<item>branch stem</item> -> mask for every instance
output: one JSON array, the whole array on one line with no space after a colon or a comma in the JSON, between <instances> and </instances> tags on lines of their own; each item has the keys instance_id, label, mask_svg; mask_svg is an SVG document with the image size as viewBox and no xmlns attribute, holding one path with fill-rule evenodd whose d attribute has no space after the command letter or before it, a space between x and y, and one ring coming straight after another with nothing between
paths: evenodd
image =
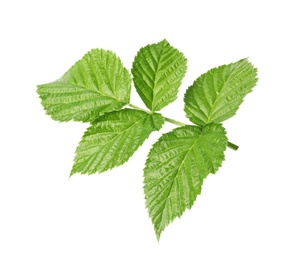
<instances>
[{"instance_id":1,"label":"branch stem","mask_svg":"<svg viewBox=\"0 0 297 260\"><path fill-rule=\"evenodd\" d=\"M167 122L180 126L183 126L188 125L184 123L167 117L164 117ZM231 142L228 141L227 145L228 147L229 148L235 151L238 150L239 147L235 144ZM141 108L132 104L129 104L130 107L136 109L136 110L140 110L145 112L151 114L152 112Z\"/></svg>"},{"instance_id":2,"label":"branch stem","mask_svg":"<svg viewBox=\"0 0 297 260\"><path fill-rule=\"evenodd\" d=\"M128 104L129 107L130 105L130 107L135 109L138 110L143 111L147 113L151 114L152 112L141 108L132 104Z\"/></svg>"},{"instance_id":3,"label":"branch stem","mask_svg":"<svg viewBox=\"0 0 297 260\"><path fill-rule=\"evenodd\" d=\"M165 117L164 116L165 120L166 121L173 124L180 126L185 126L186 124L176 120Z\"/></svg>"}]
</instances>

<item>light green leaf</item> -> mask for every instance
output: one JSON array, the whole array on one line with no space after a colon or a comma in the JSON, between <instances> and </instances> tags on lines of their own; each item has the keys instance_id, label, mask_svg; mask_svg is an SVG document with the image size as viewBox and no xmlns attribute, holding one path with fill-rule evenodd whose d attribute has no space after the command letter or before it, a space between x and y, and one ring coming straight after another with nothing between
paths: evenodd
<instances>
[{"instance_id":1,"label":"light green leaf","mask_svg":"<svg viewBox=\"0 0 297 260\"><path fill-rule=\"evenodd\" d=\"M144 172L144 190L146 201L146 206L153 223L158 240L161 233L169 223L173 221L176 217L180 217L187 208L191 208L198 194L200 194L203 181L206 176L210 173L215 173L221 165L224 158L224 154L227 144L227 139L225 131L222 125L213 123L207 125L202 129L196 126L183 126L163 135L153 146L149 153Z\"/></svg>"},{"instance_id":2,"label":"light green leaf","mask_svg":"<svg viewBox=\"0 0 297 260\"><path fill-rule=\"evenodd\" d=\"M100 49L93 49L85 55L59 79L51 83L47 84L39 85L37 91L42 101L45 110L54 120L63 121L71 121L69 120L88 122L105 113L118 110L130 102L131 78L127 69L123 67L121 60L112 52Z\"/></svg>"},{"instance_id":3,"label":"light green leaf","mask_svg":"<svg viewBox=\"0 0 297 260\"><path fill-rule=\"evenodd\" d=\"M148 45L140 49L133 63L132 71L134 84L138 93L147 107L152 111L158 111L173 101L177 98L178 89L186 72L187 66L187 60L181 52L174 48L165 40L155 44Z\"/></svg>"},{"instance_id":4,"label":"light green leaf","mask_svg":"<svg viewBox=\"0 0 297 260\"><path fill-rule=\"evenodd\" d=\"M118 111L109 113L98 118L87 130L83 136L76 150L76 155L71 173L71 175L75 173L90 174L103 172L125 163L143 143L149 136L152 132L160 129L164 122L164 118L159 114L151 114L141 111L128 109Z\"/></svg>"},{"instance_id":5,"label":"light green leaf","mask_svg":"<svg viewBox=\"0 0 297 260\"><path fill-rule=\"evenodd\" d=\"M201 126L211 122L221 122L235 115L240 105L243 101L245 96L252 91L257 82L257 70L247 59L243 59L237 62L211 69L194 81L193 85L188 88L184 98L185 105L184 109L188 118L194 123Z\"/></svg>"}]
</instances>

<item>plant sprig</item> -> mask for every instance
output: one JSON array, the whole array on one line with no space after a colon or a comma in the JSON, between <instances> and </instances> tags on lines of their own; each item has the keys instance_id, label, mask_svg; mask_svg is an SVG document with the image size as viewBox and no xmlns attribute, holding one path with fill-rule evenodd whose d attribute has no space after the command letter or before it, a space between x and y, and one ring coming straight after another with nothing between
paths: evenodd
<instances>
[{"instance_id":1,"label":"plant sprig","mask_svg":"<svg viewBox=\"0 0 297 260\"><path fill-rule=\"evenodd\" d=\"M130 158L149 136L154 131L160 130L165 121L179 126L168 133L163 134L151 149L147 157L144 170L144 189L146 205L158 239L166 226L176 218L181 216L186 209L190 209L201 192L203 181L210 173L214 174L222 164L226 147L237 150L238 146L228 141L222 122L234 116L245 97L257 83L257 69L246 59L242 59L237 62L211 69L196 79L192 85L188 88L184 97L184 111L193 125L189 125L164 116L159 111L177 98L179 88L186 73L187 67L187 60L181 52L170 45L165 39L159 43L147 45L139 50L132 65L132 79L128 70L124 67L122 61L113 52L100 49L93 49L77 62L59 79L53 82L37 86L37 90L46 113L53 119L62 122L72 121L91 122L83 136L77 148L71 175L76 173L87 174L101 173L125 163ZM148 110L136 106L130 103L131 81Z\"/></svg>"}]
</instances>

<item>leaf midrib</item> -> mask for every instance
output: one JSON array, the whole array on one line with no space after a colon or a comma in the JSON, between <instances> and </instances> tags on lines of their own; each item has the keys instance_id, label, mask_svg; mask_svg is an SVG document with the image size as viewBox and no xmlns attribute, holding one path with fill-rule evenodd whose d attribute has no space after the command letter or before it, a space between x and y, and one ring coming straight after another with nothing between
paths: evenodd
<instances>
[{"instance_id":1,"label":"leaf midrib","mask_svg":"<svg viewBox=\"0 0 297 260\"><path fill-rule=\"evenodd\" d=\"M184 158L179 166L177 170L177 172L174 178L173 178L169 191L170 189L169 195L165 200L164 206L162 210L161 221L160 220L159 225L163 220L163 218L164 210L167 204L167 201L170 197L171 192L172 188L173 185L176 180L177 177L179 173L181 167L184 163L184 162L187 157L189 153L195 145L198 140L201 136L201 134L199 134L199 135L193 143L186 153ZM181 202L179 199L179 204L180 204L179 206L181 207Z\"/></svg>"},{"instance_id":2,"label":"leaf midrib","mask_svg":"<svg viewBox=\"0 0 297 260\"><path fill-rule=\"evenodd\" d=\"M132 124L127 128L123 131L119 132L115 132L116 134L117 135L104 144L100 144L103 145L107 145L115 139L122 134L123 134L128 131L131 127L138 123L142 120L146 118L144 117L142 117L142 118L138 120ZM95 145L90 145L90 147L94 147L99 145L97 144L93 144Z\"/></svg>"},{"instance_id":3,"label":"leaf midrib","mask_svg":"<svg viewBox=\"0 0 297 260\"><path fill-rule=\"evenodd\" d=\"M65 84L71 84L72 87L77 87L83 89L85 91L86 91L94 93L102 95L100 96L108 97L108 98L116 100L117 102L121 102L127 104L129 104L126 101L120 100L115 97L110 96L101 92L97 89L96 90L96 91L92 89L89 89L83 86L77 84L73 84L66 82L62 82Z\"/></svg>"},{"instance_id":4,"label":"leaf midrib","mask_svg":"<svg viewBox=\"0 0 297 260\"><path fill-rule=\"evenodd\" d=\"M239 66L231 72L228 76L226 80L223 84L222 88L218 92L216 96L216 99L211 107L210 111L207 117L207 122L205 124L213 122L210 119L212 115L213 111L214 107L215 109L216 104L220 99L220 95L224 89L227 83L229 83L229 81L231 77L238 68ZM224 68L224 71L226 68L228 67ZM213 79L214 81L214 76Z\"/></svg>"},{"instance_id":5,"label":"leaf midrib","mask_svg":"<svg viewBox=\"0 0 297 260\"><path fill-rule=\"evenodd\" d=\"M163 53L166 45L165 44L165 47L163 43L162 49L159 55L157 63L157 67L155 71L154 78L154 85L152 91L153 89L153 93L152 108L152 112L154 112L155 108L155 88L157 84L156 83L156 76L159 69L159 66L161 59Z\"/></svg>"}]
</instances>

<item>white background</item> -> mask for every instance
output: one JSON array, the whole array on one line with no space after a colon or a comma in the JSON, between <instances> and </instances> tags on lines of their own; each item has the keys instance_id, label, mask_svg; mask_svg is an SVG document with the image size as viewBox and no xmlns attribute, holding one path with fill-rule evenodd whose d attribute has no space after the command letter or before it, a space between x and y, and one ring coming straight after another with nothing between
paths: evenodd
<instances>
[{"instance_id":1,"label":"white background","mask_svg":"<svg viewBox=\"0 0 297 260\"><path fill-rule=\"evenodd\" d=\"M0 137L1 160L0 170L0 259L7 260L88 259L201 259L205 260L228 259L276 259L297 260L297 254L296 90L297 56L296 24L297 20L295 1L117 1L1 1L0 8L0 89L1 132ZM168 227L158 243L144 205L144 197L142 189L142 171L148 149L161 135L175 126L168 124L158 133L154 133L151 137L124 166L99 175L87 176L76 175L68 179L76 146L87 125L80 123L58 123L46 116L36 92L36 85L56 80L90 49L98 47L115 51L129 69L137 50L146 44L158 42L164 38L184 53L188 60L188 71L180 90L178 100L162 111L165 115L188 123L183 112L183 95L187 87L202 73L213 67L247 57L259 69L259 81L255 91L248 95L236 116L225 123L230 141L237 143L240 147L237 153L229 149L226 153L226 160L215 176L209 176L193 208ZM133 90L131 100L135 105L144 106Z\"/></svg>"}]
</instances>

